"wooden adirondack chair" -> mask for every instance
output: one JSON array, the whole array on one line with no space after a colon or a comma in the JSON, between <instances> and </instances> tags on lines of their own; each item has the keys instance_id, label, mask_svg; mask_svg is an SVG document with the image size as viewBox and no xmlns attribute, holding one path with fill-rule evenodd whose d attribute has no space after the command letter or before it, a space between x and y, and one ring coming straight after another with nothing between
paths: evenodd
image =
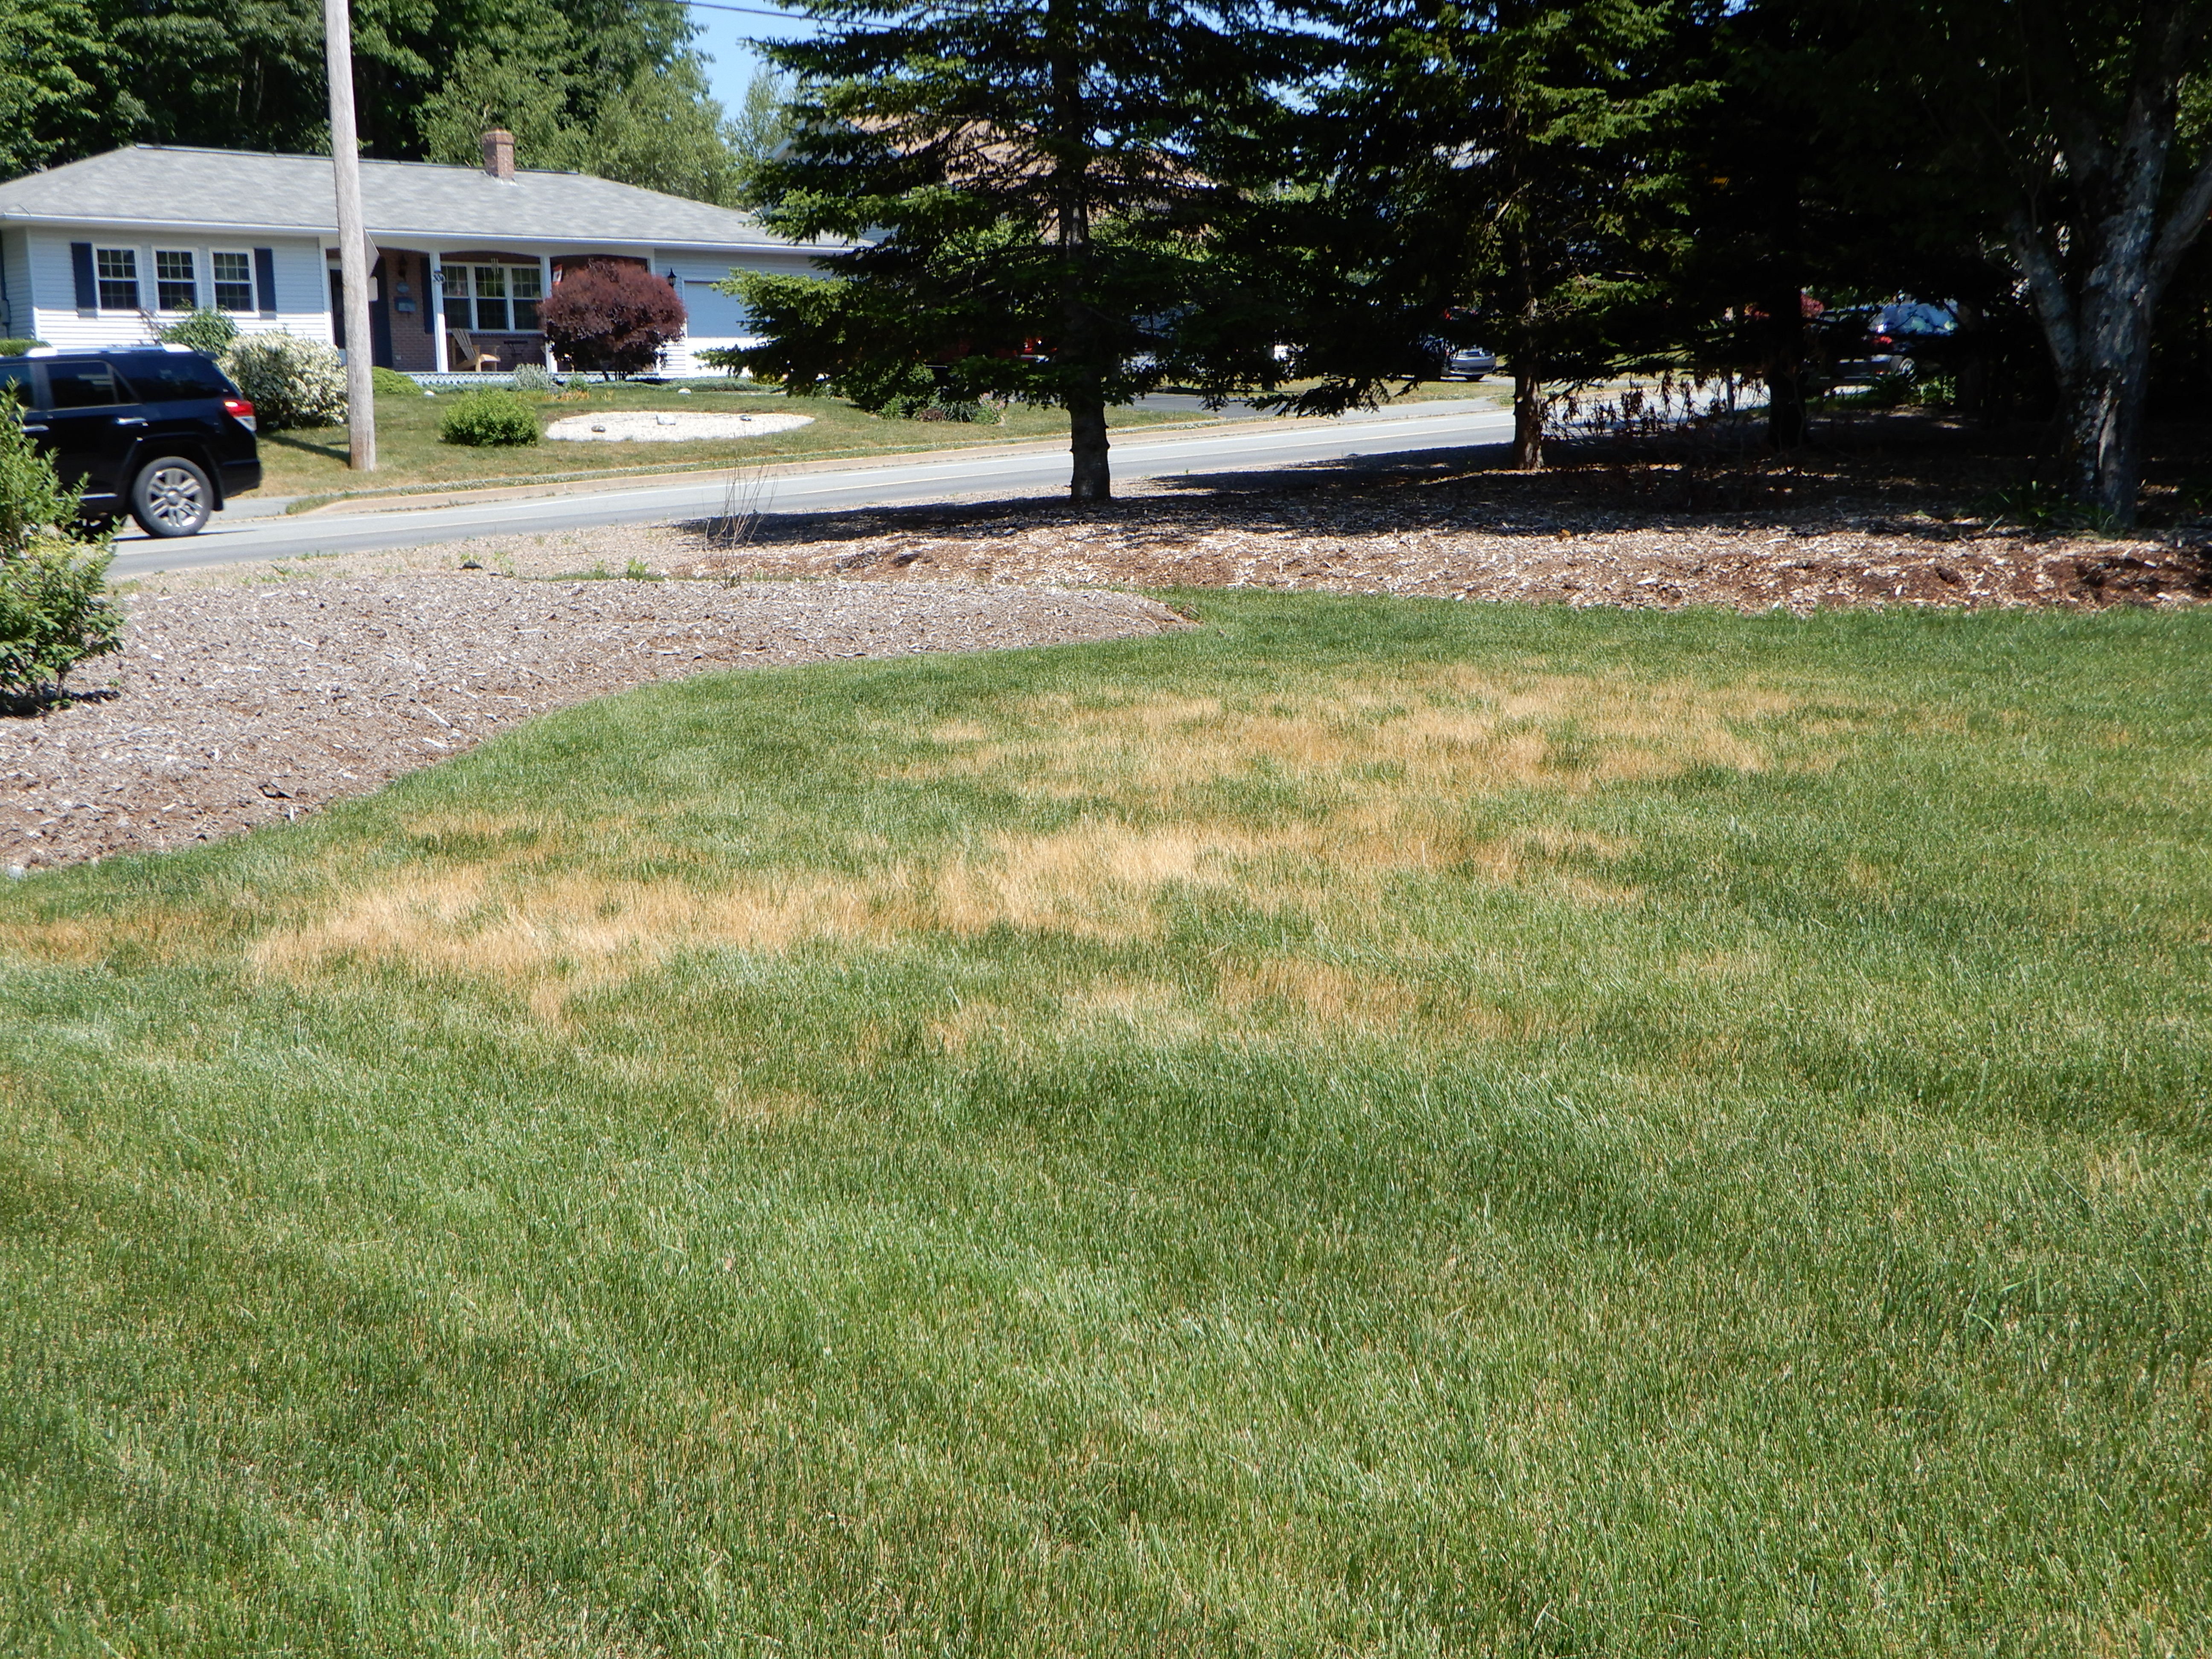
<instances>
[{"instance_id":1,"label":"wooden adirondack chair","mask_svg":"<svg viewBox=\"0 0 2212 1659\"><path fill-rule=\"evenodd\" d=\"M469 365L470 372L486 373L487 364L493 372L500 368L500 357L497 352L479 350L468 330L448 326L447 332L450 349L458 353L461 362Z\"/></svg>"}]
</instances>

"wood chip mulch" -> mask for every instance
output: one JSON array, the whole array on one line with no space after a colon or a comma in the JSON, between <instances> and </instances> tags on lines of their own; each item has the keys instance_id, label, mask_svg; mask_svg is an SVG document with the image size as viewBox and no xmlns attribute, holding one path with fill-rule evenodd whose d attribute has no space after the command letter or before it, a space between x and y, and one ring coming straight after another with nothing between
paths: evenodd
<instances>
[{"instance_id":1,"label":"wood chip mulch","mask_svg":"<svg viewBox=\"0 0 2212 1659\"><path fill-rule=\"evenodd\" d=\"M1784 608L1797 613L1836 606L2074 607L2183 603L2212 597L2212 530L2160 539L2032 534L2013 527L1871 508L1741 513L1673 518L1524 493L1504 501L1471 489L1411 487L1401 482L1358 489L1286 491L1270 500L1152 491L1088 510L1026 504L967 509L884 509L780 529L741 545L713 548L709 526L653 532L632 554L687 574L829 575L849 580L932 576L969 581L1141 586L1256 586L1589 606Z\"/></svg>"},{"instance_id":2,"label":"wood chip mulch","mask_svg":"<svg viewBox=\"0 0 2212 1659\"><path fill-rule=\"evenodd\" d=\"M0 865L13 872L119 853L179 848L295 817L463 750L527 717L629 687L720 668L1088 641L1158 632L1181 624L1168 609L1139 595L921 585L516 580L481 573L461 576L334 579L252 586L188 586L131 595L125 649L83 670L85 686L113 680L113 690L40 714L0 719Z\"/></svg>"}]
</instances>

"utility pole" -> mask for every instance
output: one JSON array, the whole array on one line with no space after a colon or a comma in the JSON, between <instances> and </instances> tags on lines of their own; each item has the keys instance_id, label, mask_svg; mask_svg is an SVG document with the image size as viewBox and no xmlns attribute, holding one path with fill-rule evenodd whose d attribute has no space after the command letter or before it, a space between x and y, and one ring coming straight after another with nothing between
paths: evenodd
<instances>
[{"instance_id":1,"label":"utility pole","mask_svg":"<svg viewBox=\"0 0 2212 1659\"><path fill-rule=\"evenodd\" d=\"M362 214L352 74L349 0L324 0L331 137L335 181L346 352L350 468L364 471L376 470L376 459L368 290L370 268Z\"/></svg>"}]
</instances>

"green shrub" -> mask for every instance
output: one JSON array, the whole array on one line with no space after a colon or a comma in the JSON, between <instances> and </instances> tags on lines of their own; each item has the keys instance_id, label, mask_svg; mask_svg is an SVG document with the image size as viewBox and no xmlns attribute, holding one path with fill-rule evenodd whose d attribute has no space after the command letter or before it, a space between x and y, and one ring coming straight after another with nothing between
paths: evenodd
<instances>
[{"instance_id":1,"label":"green shrub","mask_svg":"<svg viewBox=\"0 0 2212 1659\"><path fill-rule=\"evenodd\" d=\"M348 419L348 405L344 368L336 351L327 344L276 331L240 336L222 356L222 366L253 404L263 430L340 425Z\"/></svg>"},{"instance_id":2,"label":"green shrub","mask_svg":"<svg viewBox=\"0 0 2212 1659\"><path fill-rule=\"evenodd\" d=\"M21 414L12 404L0 404L0 696L44 700L60 696L68 673L84 660L118 650L123 619L108 593L106 574L112 555L106 530L84 538L78 523L79 493L61 486L50 459L22 429Z\"/></svg>"},{"instance_id":3,"label":"green shrub","mask_svg":"<svg viewBox=\"0 0 2212 1659\"><path fill-rule=\"evenodd\" d=\"M465 393L445 411L439 424L441 441L466 446L518 446L537 444L543 436L537 413L521 396L503 389L485 389Z\"/></svg>"},{"instance_id":4,"label":"green shrub","mask_svg":"<svg viewBox=\"0 0 2212 1659\"><path fill-rule=\"evenodd\" d=\"M397 370L379 366L372 368L371 376L374 392L379 396L403 396L419 398L424 388L410 376Z\"/></svg>"},{"instance_id":5,"label":"green shrub","mask_svg":"<svg viewBox=\"0 0 2212 1659\"><path fill-rule=\"evenodd\" d=\"M229 316L220 312L204 308L196 311L161 330L158 337L162 342L178 344L219 359L239 337L238 326Z\"/></svg>"},{"instance_id":6,"label":"green shrub","mask_svg":"<svg viewBox=\"0 0 2212 1659\"><path fill-rule=\"evenodd\" d=\"M558 385L556 376L542 364L525 363L517 367L513 374L513 385L517 391L532 393L543 393L553 392Z\"/></svg>"},{"instance_id":7,"label":"green shrub","mask_svg":"<svg viewBox=\"0 0 2212 1659\"><path fill-rule=\"evenodd\" d=\"M0 356L19 356L26 355L32 349L44 348L47 344L44 341L29 337L0 337Z\"/></svg>"}]
</instances>

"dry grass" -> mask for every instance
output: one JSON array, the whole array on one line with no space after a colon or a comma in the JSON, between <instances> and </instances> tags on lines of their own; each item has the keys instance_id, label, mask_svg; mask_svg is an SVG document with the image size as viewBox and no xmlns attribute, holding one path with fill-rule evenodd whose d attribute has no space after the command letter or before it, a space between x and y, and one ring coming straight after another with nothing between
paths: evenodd
<instances>
[{"instance_id":1,"label":"dry grass","mask_svg":"<svg viewBox=\"0 0 2212 1659\"><path fill-rule=\"evenodd\" d=\"M915 775L1009 775L1031 793L1068 797L1110 793L1126 800L1170 801L1193 787L1277 769L1310 786L1350 782L1356 773L1364 794L1381 787L1376 773L1397 768L1405 793L1535 787L1585 789L1604 781L1667 776L1700 764L1759 771L1769 758L1738 729L1745 722L1788 713L1796 699L1766 688L1544 674L1502 678L1457 666L1417 676L1339 680L1254 706L1231 707L1218 697L1146 696L1099 707L1054 696L1012 712L1011 729L994 732L971 720L937 727L931 738L951 753L912 768Z\"/></svg>"},{"instance_id":2,"label":"dry grass","mask_svg":"<svg viewBox=\"0 0 2212 1659\"><path fill-rule=\"evenodd\" d=\"M1081 817L1054 830L987 832L930 857L896 857L878 836L851 842L859 870L603 876L582 866L675 868L691 861L644 826L617 818L563 824L550 814L442 810L409 817L404 829L426 856L401 868L359 877L332 870L326 891L290 907L249 948L257 969L303 979L348 963L491 979L520 991L543 1018L557 1018L573 995L622 981L679 952L720 949L780 955L821 941L883 946L925 932L974 939L1003 928L1118 944L1158 938L1166 894L1231 890L1263 910L1327 919L1338 937L1372 937L1379 884L1405 875L1455 870L1491 883L1538 888L1577 905L1634 903L1638 894L1592 872L1631 850L1624 841L1553 827L1498 836L1468 807L1508 790L1585 791L1608 781L1662 778L1698 765L1757 772L1771 762L1742 727L1790 709L1793 700L1770 689L1547 674L1500 678L1450 667L1413 675L1341 678L1250 701L1146 694L1107 704L1056 696L1016 702L996 718L942 722L927 733L933 750L896 769L904 778L977 778L1048 803L1082 801ZM1230 1012L1296 1008L1329 1023L1382 1026L1405 1016L1411 1000L1316 963L1276 964L1222 984L1217 1001ZM1255 816L1202 796L1219 786L1256 779L1293 792L1302 809Z\"/></svg>"}]
</instances>

